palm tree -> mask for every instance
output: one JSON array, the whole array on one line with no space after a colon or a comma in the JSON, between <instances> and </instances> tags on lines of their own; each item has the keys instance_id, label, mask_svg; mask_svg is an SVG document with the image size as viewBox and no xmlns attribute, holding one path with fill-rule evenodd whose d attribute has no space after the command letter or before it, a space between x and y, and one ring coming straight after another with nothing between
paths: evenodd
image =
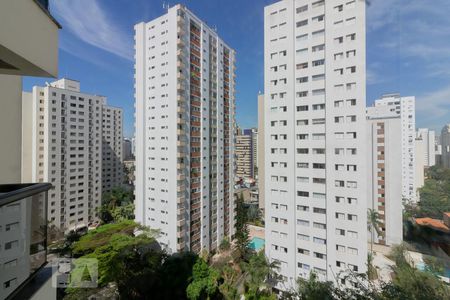
<instances>
[{"instance_id":1,"label":"palm tree","mask_svg":"<svg viewBox=\"0 0 450 300\"><path fill-rule=\"evenodd\" d=\"M372 209L368 209L367 216L367 222L368 230L371 234L371 253L373 253L373 245L374 233L376 233L378 237L382 235L382 232L380 228L379 214L376 210Z\"/></svg>"}]
</instances>

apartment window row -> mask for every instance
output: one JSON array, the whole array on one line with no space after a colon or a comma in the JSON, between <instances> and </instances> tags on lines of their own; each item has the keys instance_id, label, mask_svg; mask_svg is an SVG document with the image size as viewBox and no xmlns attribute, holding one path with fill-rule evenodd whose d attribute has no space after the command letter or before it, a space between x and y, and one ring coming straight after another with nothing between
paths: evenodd
<instances>
[{"instance_id":1,"label":"apartment window row","mask_svg":"<svg viewBox=\"0 0 450 300\"><path fill-rule=\"evenodd\" d=\"M353 214L348 214L346 215L345 213L336 212L335 214L335 218L339 220L345 220L357 222L358 220L358 216ZM347 219L346 217L347 216Z\"/></svg>"},{"instance_id":2,"label":"apartment window row","mask_svg":"<svg viewBox=\"0 0 450 300\"><path fill-rule=\"evenodd\" d=\"M310 167L310 163L306 162L298 162L297 164L297 168L302 169L308 169ZM325 164L323 163L313 163L311 164L313 169L325 169Z\"/></svg>"},{"instance_id":3,"label":"apartment window row","mask_svg":"<svg viewBox=\"0 0 450 300\"><path fill-rule=\"evenodd\" d=\"M311 62L311 67L315 67L320 66L325 64L325 59L319 59ZM300 63L296 64L296 70L300 70L307 69L309 67L309 63L307 62L302 62L304 63Z\"/></svg>"},{"instance_id":4,"label":"apartment window row","mask_svg":"<svg viewBox=\"0 0 450 300\"><path fill-rule=\"evenodd\" d=\"M357 182L355 181L349 181L345 182L344 180L335 180L335 187L343 187L356 189L357 187Z\"/></svg>"}]
</instances>

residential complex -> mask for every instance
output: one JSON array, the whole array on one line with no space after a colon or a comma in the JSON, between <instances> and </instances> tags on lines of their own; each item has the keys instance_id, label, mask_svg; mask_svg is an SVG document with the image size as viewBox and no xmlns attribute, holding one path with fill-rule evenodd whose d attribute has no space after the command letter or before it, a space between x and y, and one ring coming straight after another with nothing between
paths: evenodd
<instances>
[{"instance_id":1,"label":"residential complex","mask_svg":"<svg viewBox=\"0 0 450 300\"><path fill-rule=\"evenodd\" d=\"M245 129L240 132L238 130L238 134L236 137L235 154L236 152L236 176L240 178L255 178L255 170L257 163L257 137L258 133L256 129L252 128L253 129Z\"/></svg>"},{"instance_id":2,"label":"residential complex","mask_svg":"<svg viewBox=\"0 0 450 300\"><path fill-rule=\"evenodd\" d=\"M122 185L124 181L123 152L123 112L122 108L113 107L111 106L103 105L102 108L102 147L102 193L104 194L112 191L113 189Z\"/></svg>"},{"instance_id":3,"label":"residential complex","mask_svg":"<svg viewBox=\"0 0 450 300\"><path fill-rule=\"evenodd\" d=\"M450 168L450 124L447 124L442 128L440 137L441 149L441 165L446 168Z\"/></svg>"},{"instance_id":4,"label":"residential complex","mask_svg":"<svg viewBox=\"0 0 450 300\"><path fill-rule=\"evenodd\" d=\"M121 151L122 129L121 110L106 106L106 97L84 93L80 91L80 82L68 79L60 79L44 87L34 86L32 93L23 92L23 123L24 149L29 149L23 153L23 178L25 182L49 182L53 185L48 196L48 219L59 228L65 231L86 226L97 219L97 207L101 205L102 185L106 185L105 192L119 182L117 178L122 172L122 164L114 156L120 155Z\"/></svg>"},{"instance_id":5,"label":"residential complex","mask_svg":"<svg viewBox=\"0 0 450 300\"><path fill-rule=\"evenodd\" d=\"M416 133L416 136L422 140L423 142L423 146L421 149L422 153L423 151L425 167L431 167L435 165L436 163L435 157L436 155L436 142L435 131L431 130L427 128L419 128Z\"/></svg>"},{"instance_id":6,"label":"residential complex","mask_svg":"<svg viewBox=\"0 0 450 300\"><path fill-rule=\"evenodd\" d=\"M166 14L150 22L135 24L136 58L135 70L136 144L136 221L151 228L160 230L159 242L171 252L189 250L199 253L202 249L215 250L224 237L231 237L234 229L234 206L233 179L234 175L235 77L235 52L208 26L181 4L170 8Z\"/></svg>"},{"instance_id":7,"label":"residential complex","mask_svg":"<svg viewBox=\"0 0 450 300\"><path fill-rule=\"evenodd\" d=\"M417 197L417 188L415 184L415 172L416 168L415 161L415 147L416 149L415 140L416 135L415 132L415 97L402 97L398 94L387 94L375 101L374 106L379 107L387 106L390 113L394 113L400 116L402 125L402 176L402 197L416 203Z\"/></svg>"},{"instance_id":8,"label":"residential complex","mask_svg":"<svg viewBox=\"0 0 450 300\"><path fill-rule=\"evenodd\" d=\"M402 133L401 120L400 116L389 111L388 107L369 107L367 110L367 123L368 135L367 139L368 147L367 155L368 159L368 184L367 188L368 194L368 208L378 213L380 236L374 229L369 234L369 239L375 243L391 246L402 242L403 235L402 198L402 149L401 145L402 141Z\"/></svg>"},{"instance_id":9,"label":"residential complex","mask_svg":"<svg viewBox=\"0 0 450 300\"><path fill-rule=\"evenodd\" d=\"M265 209L266 239L265 252L271 261L278 260L283 281L277 288L286 289L294 288L298 277L307 278L313 270L320 279L351 283L340 277L340 271L352 270L361 273L366 272L367 243L367 225L366 155L367 143L365 89L365 5L363 1L340 0L334 1L284 0L265 7L265 67L264 117L265 121Z\"/></svg>"}]
</instances>

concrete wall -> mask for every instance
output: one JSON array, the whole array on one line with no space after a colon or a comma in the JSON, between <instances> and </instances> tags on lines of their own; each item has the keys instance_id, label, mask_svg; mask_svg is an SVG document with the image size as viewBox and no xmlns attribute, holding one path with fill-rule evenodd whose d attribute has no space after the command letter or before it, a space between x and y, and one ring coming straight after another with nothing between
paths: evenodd
<instances>
[{"instance_id":1,"label":"concrete wall","mask_svg":"<svg viewBox=\"0 0 450 300\"><path fill-rule=\"evenodd\" d=\"M259 197L259 208L264 210L265 206L265 195L264 191L265 175L265 171L264 162L265 158L264 147L265 142L264 133L264 125L265 127L264 118L264 95L258 95L258 140L257 151L258 155L257 159L258 169L258 175Z\"/></svg>"},{"instance_id":2,"label":"concrete wall","mask_svg":"<svg viewBox=\"0 0 450 300\"><path fill-rule=\"evenodd\" d=\"M0 116L1 123L0 130L0 138L2 142L2 146L0 148L0 184L11 183L17 183L21 181L21 136L22 126L21 121L22 94L22 80L20 76L0 75L0 92L1 90L0 101L1 105Z\"/></svg>"}]
</instances>

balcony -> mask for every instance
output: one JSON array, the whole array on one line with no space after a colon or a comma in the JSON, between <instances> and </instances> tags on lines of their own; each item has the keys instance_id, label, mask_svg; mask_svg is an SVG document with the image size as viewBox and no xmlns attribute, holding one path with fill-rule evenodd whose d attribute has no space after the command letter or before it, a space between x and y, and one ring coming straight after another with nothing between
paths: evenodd
<instances>
[{"instance_id":1,"label":"balcony","mask_svg":"<svg viewBox=\"0 0 450 300\"><path fill-rule=\"evenodd\" d=\"M31 281L47 263L47 192L51 188L51 184L47 183L37 183L35 184L10 184L0 185L0 226L5 229L0 232L0 241L2 241L2 251L0 253L0 261L10 265L7 272L5 271L0 272L0 280L2 287L0 290L0 299L4 299L7 297L19 299L21 294L25 293L29 294Z\"/></svg>"},{"instance_id":2,"label":"balcony","mask_svg":"<svg viewBox=\"0 0 450 300\"><path fill-rule=\"evenodd\" d=\"M40 0L36 1L28 0L17 0L13 1L0 1L0 18L2 22L0 29L0 39L2 42L2 51L0 55L0 73L12 75L41 76L46 77L56 77L58 68L58 31L61 27L48 11L48 0ZM29 45L40 44L38 48Z\"/></svg>"}]
</instances>

